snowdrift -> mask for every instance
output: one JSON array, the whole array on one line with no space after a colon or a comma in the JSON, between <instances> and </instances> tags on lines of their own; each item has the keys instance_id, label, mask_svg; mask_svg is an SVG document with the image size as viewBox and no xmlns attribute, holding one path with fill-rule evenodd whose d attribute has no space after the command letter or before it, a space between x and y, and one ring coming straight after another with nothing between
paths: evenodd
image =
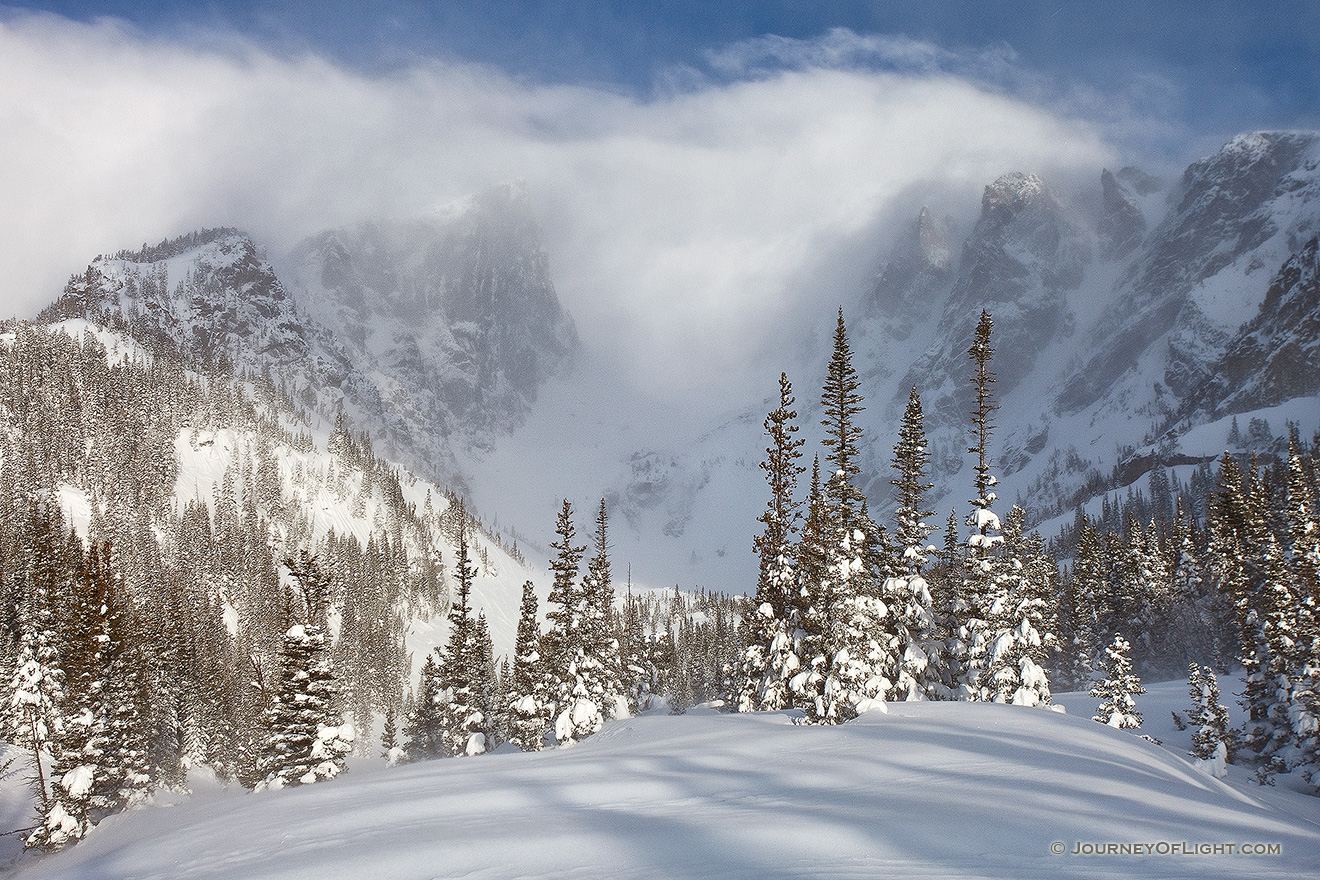
<instances>
[{"instance_id":1,"label":"snowdrift","mask_svg":"<svg viewBox=\"0 0 1320 880\"><path fill-rule=\"evenodd\" d=\"M204 792L173 808L150 808L112 817L72 850L22 866L21 878L437 878L626 878L953 877L964 878L1083 877L1233 878L1315 876L1320 862L1320 812L1297 795L1251 795L1211 777L1165 749L1083 718L1038 709L980 704L906 703L838 727L796 726L790 714L649 716L618 722L576 747L536 754L506 753L383 769L379 762L361 763L335 782L270 793ZM1084 855L1112 843L1144 854Z\"/></svg>"}]
</instances>

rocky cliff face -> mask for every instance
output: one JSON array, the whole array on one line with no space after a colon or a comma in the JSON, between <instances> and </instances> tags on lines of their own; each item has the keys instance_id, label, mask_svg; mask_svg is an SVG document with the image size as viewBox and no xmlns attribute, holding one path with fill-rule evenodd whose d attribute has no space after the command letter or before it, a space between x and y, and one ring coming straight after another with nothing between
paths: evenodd
<instances>
[{"instance_id":1,"label":"rocky cliff face","mask_svg":"<svg viewBox=\"0 0 1320 880\"><path fill-rule=\"evenodd\" d=\"M303 405L331 420L342 410L377 442L379 451L425 473L463 484L461 464L525 418L543 381L569 364L579 344L571 320L561 309L549 276L548 259L525 201L513 188L502 188L473 198L434 217L407 223L373 224L318 234L295 249L289 268L278 273L252 240L232 229L208 230L138 251L99 259L71 281L63 296L42 318L114 316L133 325L135 334L162 339L209 364L267 375Z\"/></svg>"},{"instance_id":2,"label":"rocky cliff face","mask_svg":"<svg viewBox=\"0 0 1320 880\"><path fill-rule=\"evenodd\" d=\"M1283 265L1272 281L1257 316L1241 328L1227 346L1225 353L1209 370L1210 378L1185 401L1181 414L1183 418L1211 418L1273 406L1298 397L1320 395L1320 240L1314 237Z\"/></svg>"},{"instance_id":3,"label":"rocky cliff face","mask_svg":"<svg viewBox=\"0 0 1320 880\"><path fill-rule=\"evenodd\" d=\"M568 367L579 344L573 322L560 306L550 276L548 258L523 195L515 187L501 187L482 194L440 216L403 223L374 223L319 234L297 247L292 255L294 284L305 310L334 333L364 370L380 378L389 406L428 424L463 433L477 447L489 445L495 436L521 422L534 402L541 383Z\"/></svg>"},{"instance_id":4,"label":"rocky cliff face","mask_svg":"<svg viewBox=\"0 0 1320 880\"><path fill-rule=\"evenodd\" d=\"M1220 355L1236 328L1254 314L1268 285L1270 274L1311 235L1320 221L1320 174L1316 173L1319 139L1312 133L1264 132L1239 136L1214 155L1189 165L1173 197L1169 213L1134 257L1083 349L1094 353L1072 373L1056 399L1060 414L1077 412L1098 402L1136 362L1154 348L1163 348L1166 354L1162 381L1176 402L1209 378L1207 368Z\"/></svg>"}]
</instances>

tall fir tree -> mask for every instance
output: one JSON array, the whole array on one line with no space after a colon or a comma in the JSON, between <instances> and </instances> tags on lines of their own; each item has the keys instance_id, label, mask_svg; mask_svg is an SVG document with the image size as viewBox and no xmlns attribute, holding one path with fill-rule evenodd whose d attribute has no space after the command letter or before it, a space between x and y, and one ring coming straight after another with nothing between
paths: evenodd
<instances>
[{"instance_id":1,"label":"tall fir tree","mask_svg":"<svg viewBox=\"0 0 1320 880\"><path fill-rule=\"evenodd\" d=\"M909 575L920 575L929 563L927 541L934 528L925 521L935 513L926 508L925 495L934 485L926 481L926 471L929 461L920 399L917 388L913 385L900 426L898 440L894 448L891 465L898 475L889 482L895 487L896 507L894 515L896 524L895 539L903 572Z\"/></svg>"},{"instance_id":2,"label":"tall fir tree","mask_svg":"<svg viewBox=\"0 0 1320 880\"><path fill-rule=\"evenodd\" d=\"M770 489L770 499L758 520L764 527L754 539L753 547L759 558L758 582L748 622L748 645L740 664L740 687L734 701L738 711L777 710L791 706L792 696L788 683L801 667L800 610L794 542L801 503L795 497L798 476L805 470L798 464L804 440L794 437L798 430L791 385L785 373L781 373L779 406L766 417L764 429L771 442L760 465Z\"/></svg>"},{"instance_id":3,"label":"tall fir tree","mask_svg":"<svg viewBox=\"0 0 1320 880\"><path fill-rule=\"evenodd\" d=\"M977 698L986 701L1032 706L1049 704L1050 689L1046 670L1047 652L1056 642L1050 623L1050 608L1056 591L1055 580L1057 573L1052 559L1046 558L1039 534L1024 535L1025 510L1015 505L1006 520L1004 528L1003 563L997 567L997 585L994 602L987 610L990 640L983 667L977 680Z\"/></svg>"},{"instance_id":4,"label":"tall fir tree","mask_svg":"<svg viewBox=\"0 0 1320 880\"><path fill-rule=\"evenodd\" d=\"M1189 725L1192 729L1192 746L1188 755L1196 760L1209 763L1214 770L1214 775L1221 777L1226 775L1226 763L1232 760L1234 743L1227 707L1220 703L1220 692L1215 672L1212 667L1191 663L1188 670L1189 691L1193 707L1189 714Z\"/></svg>"},{"instance_id":5,"label":"tall fir tree","mask_svg":"<svg viewBox=\"0 0 1320 880\"><path fill-rule=\"evenodd\" d=\"M827 449L826 462L831 466L824 482L831 527L841 534L851 532L856 526L865 499L852 480L860 471L858 444L863 433L854 420L864 409L859 391L860 383L854 368L843 315L841 307L838 313L833 349L822 391L821 404L825 417L821 423L826 429L824 444Z\"/></svg>"},{"instance_id":6,"label":"tall fir tree","mask_svg":"<svg viewBox=\"0 0 1320 880\"><path fill-rule=\"evenodd\" d=\"M985 694L977 682L987 666L992 637L989 618L996 603L1003 600L1007 581L998 567L997 550L1002 541L1000 520L991 508L997 496L993 488L998 482L991 472L988 447L991 431L995 427L991 419L997 407L991 390L996 376L989 366L994 350L990 341L994 321L984 309L979 318L968 355L974 366L972 380L975 402L972 418L974 443L967 451L976 455L974 486L976 497L971 500L972 509L966 521L971 533L968 539L968 551L964 558L964 577L955 612L960 622L957 645L952 653L961 668L954 678L962 683L963 692L971 699L979 699Z\"/></svg>"},{"instance_id":7,"label":"tall fir tree","mask_svg":"<svg viewBox=\"0 0 1320 880\"><path fill-rule=\"evenodd\" d=\"M537 751L541 749L551 716L548 708L543 659L540 652L541 634L537 620L538 602L531 580L523 584L519 620L517 627L512 677L509 689L510 740L524 751Z\"/></svg>"},{"instance_id":8,"label":"tall fir tree","mask_svg":"<svg viewBox=\"0 0 1320 880\"><path fill-rule=\"evenodd\" d=\"M549 628L542 639L542 653L545 659L546 689L553 719L552 729L557 742L563 744L575 741L598 730L603 721L599 708L590 697L578 662L586 641L587 592L579 582L580 563L586 547L574 543L576 533L572 521L572 505L565 498L556 522L557 539L550 545L556 553L550 564L554 579L548 601L552 607L548 614Z\"/></svg>"},{"instance_id":9,"label":"tall fir tree","mask_svg":"<svg viewBox=\"0 0 1320 880\"><path fill-rule=\"evenodd\" d=\"M442 742L441 754L449 756L474 755L484 753L488 748L489 696L491 661L488 640L482 646L477 619L472 616L471 592L477 569L470 556L465 509L460 501L455 573L457 588L451 600L448 640L439 660L436 684L439 728Z\"/></svg>"},{"instance_id":10,"label":"tall fir tree","mask_svg":"<svg viewBox=\"0 0 1320 880\"><path fill-rule=\"evenodd\" d=\"M345 757L352 749L355 735L351 724L344 721L338 707L339 689L330 660L327 627L329 583L316 557L304 550L284 561L294 582L290 597L290 627L286 630L280 652L279 682L266 716L268 731L257 789L275 789L333 778L345 769Z\"/></svg>"},{"instance_id":11,"label":"tall fir tree","mask_svg":"<svg viewBox=\"0 0 1320 880\"><path fill-rule=\"evenodd\" d=\"M586 691L604 719L627 717L629 711L623 681L619 642L614 632L613 621L615 593L609 551L607 506L605 500L600 499L593 534L593 551L583 583L584 605L583 638L577 665Z\"/></svg>"}]
</instances>

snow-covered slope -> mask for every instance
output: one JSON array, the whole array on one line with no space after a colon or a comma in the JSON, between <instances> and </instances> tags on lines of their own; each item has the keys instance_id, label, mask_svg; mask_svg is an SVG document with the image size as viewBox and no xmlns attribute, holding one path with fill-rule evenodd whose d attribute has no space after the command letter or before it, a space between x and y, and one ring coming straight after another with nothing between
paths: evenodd
<instances>
[{"instance_id":1,"label":"snow-covered slope","mask_svg":"<svg viewBox=\"0 0 1320 880\"><path fill-rule=\"evenodd\" d=\"M76 848L22 868L20 878L397 878L469 877L790 878L820 877L1097 878L1270 878L1312 876L1320 859L1320 801L1220 782L1165 749L1089 720L1038 709L967 703L905 703L839 727L798 727L787 714L648 716L614 723L573 749L443 760L391 769L361 762L332 783L257 795L210 791L169 809L145 809L112 817ZM1091 855L1092 846L1150 846L1146 854Z\"/></svg>"},{"instance_id":2,"label":"snow-covered slope","mask_svg":"<svg viewBox=\"0 0 1320 880\"><path fill-rule=\"evenodd\" d=\"M569 365L579 343L571 319L562 311L550 279L547 256L524 196L515 187L500 187L420 220L324 232L299 245L278 272L257 243L235 229L211 229L93 261L40 318L46 321L76 318L125 321L135 335L244 372L267 375L303 406L331 420L342 410L370 434L381 452L423 474L462 486L473 456L525 419L542 383Z\"/></svg>"},{"instance_id":3,"label":"snow-covered slope","mask_svg":"<svg viewBox=\"0 0 1320 880\"><path fill-rule=\"evenodd\" d=\"M1144 479L1151 468L1216 458L1225 449L1229 422L1208 432L1202 429L1236 413L1244 428L1252 419L1267 420L1276 436L1286 433L1283 414L1308 436L1320 426L1315 343L1320 314L1312 240L1320 228L1320 135L1310 132L1259 132L1237 136L1215 154L1195 161L1172 186L1133 168L1099 172L1097 186L1078 191L1024 172L1006 174L985 188L974 224L935 216L927 209L879 247L888 257L853 305L841 294L863 395L861 481L879 518L889 507L890 454L911 386L922 394L933 488L929 501L941 520L950 509L964 510L972 482L967 456L971 386L967 352L976 318L983 307L994 317L995 425L990 450L1002 504L1021 501L1035 520L1069 515L1093 493ZM663 463L664 481L643 479L644 499L628 476L618 481L618 493L656 511L684 510L686 537L669 540L671 560L708 557L711 547L730 546L743 568L723 564L745 586L755 569L750 551L711 536L726 531L727 517L701 518L706 493L737 486L723 508L752 512L744 528L749 535L764 492L754 468L764 446L759 421L773 404L767 397L763 410L730 417L677 454L642 445L631 460ZM803 435L815 438L828 335L817 329L818 356L801 360L786 351L784 365L796 387ZM833 302L821 305L821 325L833 322Z\"/></svg>"},{"instance_id":4,"label":"snow-covered slope","mask_svg":"<svg viewBox=\"0 0 1320 880\"><path fill-rule=\"evenodd\" d=\"M502 186L479 194L430 217L409 222L380 222L320 233L294 248L290 276L302 311L327 328L381 392L383 408L401 418L403 436L388 435L388 442L405 448L421 435L438 435L486 449L527 415L542 382L566 368L579 345L573 323L560 306L550 275L548 257L520 186Z\"/></svg>"},{"instance_id":5,"label":"snow-covered slope","mask_svg":"<svg viewBox=\"0 0 1320 880\"><path fill-rule=\"evenodd\" d=\"M964 505L972 483L966 455L970 386L966 352L975 318L984 307L995 318L996 426L989 449L1004 501L1020 500L1037 520L1064 515L1095 493L1143 478L1151 467L1206 458L1203 426L1236 413L1245 424L1282 405L1308 434L1320 426L1315 346L1317 310L1313 240L1320 228L1320 136L1311 131L1244 133L1188 167L1179 181L1160 181L1134 168L1100 170L1088 185L1044 179L1027 168L1004 174L966 202L965 216L943 216L924 208L872 250L883 257L866 289L840 290L863 393L861 479L878 520L888 511L890 452L911 385L922 393L937 516ZM272 265L249 240L229 230L214 230L93 264L52 312L52 317L88 317L105 308L201 353L277 379L299 403L331 419L341 407L391 459L470 491L477 508L527 534L544 534L562 496L583 507L607 497L623 553L643 581L742 591L755 577L749 537L763 501L761 423L776 386L777 368L733 410L699 417L631 387L619 367L582 348L552 286L547 255L522 191L502 186L422 220L366 224L316 235ZM779 365L795 383L803 436L818 437L818 398L836 302L820 303L818 322L792 328Z\"/></svg>"}]
</instances>

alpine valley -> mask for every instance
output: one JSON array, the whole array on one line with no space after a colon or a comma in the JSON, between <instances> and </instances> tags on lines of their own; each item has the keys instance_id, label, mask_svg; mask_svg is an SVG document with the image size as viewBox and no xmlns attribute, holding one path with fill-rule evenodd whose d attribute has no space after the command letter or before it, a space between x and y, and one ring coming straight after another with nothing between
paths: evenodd
<instances>
[{"instance_id":1,"label":"alpine valley","mask_svg":"<svg viewBox=\"0 0 1320 880\"><path fill-rule=\"evenodd\" d=\"M536 750L547 735L570 744L663 694L674 708L724 695L753 624L758 558L751 537L765 508L767 427L784 406L773 373L738 404L700 421L639 395L589 347L557 295L547 216L521 184L502 184L419 217L376 219L320 232L278 253L236 228L209 228L91 259L33 320L16 317L0 325L0 621L13 636L15 736L39 744L42 687L22 677L45 664L47 616L64 614L67 686L108 729L146 692L155 728L118 756L124 779L182 788L192 769L270 789L335 775L342 753L393 752L396 721L417 757L482 753L489 741L459 717L457 741L426 744L419 707L439 704L461 715L463 687L437 679L481 654L503 690L501 741ZM1215 464L1227 450L1282 479L1290 441L1320 436L1320 132L1244 133L1168 180L1134 167L1097 168L1085 185L1012 169L976 193L935 192L875 228L893 231L854 249L861 286L840 290L795 337L823 341L837 325L836 348L781 347L807 440L852 403L815 393L836 369L845 322L858 378L857 455L853 506L847 474L833 485L849 515L888 522L898 505L891 457L915 387L924 406L925 503L942 518L979 495L970 545L999 527L976 456L973 413L988 418L973 381L992 315L995 413L987 453L1001 499L1026 509L1026 519L1004 516L1030 567L1046 557L1036 529L1070 561L1085 513L1113 533L1175 503L1203 523ZM342 725L304 731L315 766L263 771L285 745L269 738L286 688L315 677L316 662L290 673L299 650L334 666ZM651 676L590 691L587 649L535 633L538 603L576 621L574 635ZM70 799L105 797L102 816L133 800L92 790L91 757L114 733L76 743L66 727L59 786ZM556 696L507 689L539 650L556 651L567 673ZM36 845L56 850L91 827L49 806ZM1189 658L1148 642L1136 650L1168 674ZM1024 654L1021 689L1050 701L1041 668ZM580 557L567 497L595 554L576 587ZM1075 736L1058 720L1017 722L1043 736ZM877 578L887 588L920 582L920 568ZM805 707L812 720L839 721L822 696ZM862 571L864 552L844 527L842 545ZM147 634L131 652L115 640L128 628ZM452 665L438 670L433 649L449 640ZM1292 543L1300 567L1314 524ZM648 726L640 719L617 727L619 741ZM1317 766L1278 748L1288 768ZM1217 605L1216 634L1234 629ZM1297 484L1314 493L1314 466ZM539 723L522 743L517 723Z\"/></svg>"},{"instance_id":2,"label":"alpine valley","mask_svg":"<svg viewBox=\"0 0 1320 880\"><path fill-rule=\"evenodd\" d=\"M1011 172L985 185L978 212L940 217L925 207L871 245L873 281L820 306L820 339L841 305L855 346L863 398L861 484L874 511L892 508L889 455L911 387L924 399L934 510L952 510L970 491L967 414L973 409L966 353L981 309L995 318L998 416L990 450L1004 497L1016 500L1048 538L1072 521L1079 506L1097 514L1104 498L1148 492L1152 474L1184 488L1224 451L1281 452L1291 423L1306 437L1320 427L1320 311L1316 239L1320 231L1320 136L1312 132L1256 132L1239 136L1168 181L1131 167L1095 170L1094 186L1059 188L1031 173ZM40 328L89 328L116 347L230 377L245 400L259 387L315 441L324 444L337 420L411 482L430 481L433 498L463 494L510 548L517 542L541 561L547 524L564 495L582 504L604 497L613 517L616 552L639 584L745 592L756 582L748 528L763 503L761 419L771 406L772 375L745 403L686 435L657 439L629 428L628 392L586 352L553 287L553 260L523 187L506 184L418 218L374 221L313 235L286 253L272 254L236 229L210 229L93 260L35 321ZM788 349L783 368L798 387L803 425L820 421L819 404L809 390L824 374L824 344L812 353ZM163 490L180 507L218 481L191 477Z\"/></svg>"}]
</instances>

